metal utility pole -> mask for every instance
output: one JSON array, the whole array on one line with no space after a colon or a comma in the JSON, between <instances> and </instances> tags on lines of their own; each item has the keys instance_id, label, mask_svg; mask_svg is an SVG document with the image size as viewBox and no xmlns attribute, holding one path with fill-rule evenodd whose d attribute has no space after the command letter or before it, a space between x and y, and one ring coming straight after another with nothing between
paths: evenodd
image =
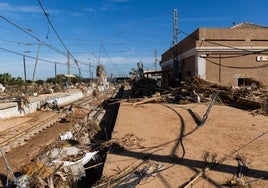
<instances>
[{"instance_id":1,"label":"metal utility pole","mask_svg":"<svg viewBox=\"0 0 268 188\"><path fill-rule=\"evenodd\" d=\"M24 75L25 89L25 94L27 94L27 84L26 79L27 81L27 77L26 73L27 75L26 71L26 67L25 56L23 56L23 60L24 70Z\"/></svg>"},{"instance_id":2,"label":"metal utility pole","mask_svg":"<svg viewBox=\"0 0 268 188\"><path fill-rule=\"evenodd\" d=\"M41 43L39 40L39 44L37 52L35 64L34 68L32 81L34 81L35 77L35 74L38 61L39 53L41 45Z\"/></svg>"},{"instance_id":3,"label":"metal utility pole","mask_svg":"<svg viewBox=\"0 0 268 188\"><path fill-rule=\"evenodd\" d=\"M89 81L91 77L91 62L89 62Z\"/></svg>"},{"instance_id":4,"label":"metal utility pole","mask_svg":"<svg viewBox=\"0 0 268 188\"><path fill-rule=\"evenodd\" d=\"M0 152L4 160L5 165L7 170L7 175L6 180L7 178L6 183L6 187L9 187L10 186L9 181L10 178L13 178L13 182L15 183L13 183L15 187L22 187L22 186L14 174L5 156L5 152L3 151L1 147L0 148Z\"/></svg>"},{"instance_id":5,"label":"metal utility pole","mask_svg":"<svg viewBox=\"0 0 268 188\"><path fill-rule=\"evenodd\" d=\"M82 77L81 71L79 65L78 66L78 61L75 59L74 61L77 67L79 72L79 76Z\"/></svg>"},{"instance_id":6,"label":"metal utility pole","mask_svg":"<svg viewBox=\"0 0 268 188\"><path fill-rule=\"evenodd\" d=\"M177 9L174 9L173 12L173 47L177 44L178 36L178 16Z\"/></svg>"},{"instance_id":7,"label":"metal utility pole","mask_svg":"<svg viewBox=\"0 0 268 188\"><path fill-rule=\"evenodd\" d=\"M219 56L219 83L221 83L221 63L222 65L221 58L221 53Z\"/></svg>"},{"instance_id":8,"label":"metal utility pole","mask_svg":"<svg viewBox=\"0 0 268 188\"><path fill-rule=\"evenodd\" d=\"M173 57L174 55L173 60L174 60L173 65L173 78L176 83L179 79L179 70L178 53L177 45L178 37L178 23L177 25L178 18L178 14L176 9L174 9L173 12Z\"/></svg>"},{"instance_id":9,"label":"metal utility pole","mask_svg":"<svg viewBox=\"0 0 268 188\"><path fill-rule=\"evenodd\" d=\"M214 105L215 102L217 97L218 97L219 93L219 89L210 103L207 110L203 116L203 117L200 122L199 126L203 126L205 123L211 110L213 105Z\"/></svg>"},{"instance_id":10,"label":"metal utility pole","mask_svg":"<svg viewBox=\"0 0 268 188\"><path fill-rule=\"evenodd\" d=\"M55 62L54 67L54 69L55 73L54 71L55 77L56 79L57 73L57 64Z\"/></svg>"},{"instance_id":11,"label":"metal utility pole","mask_svg":"<svg viewBox=\"0 0 268 188\"><path fill-rule=\"evenodd\" d=\"M157 68L157 49L155 49L154 53L155 51L155 58L154 69L156 72Z\"/></svg>"},{"instance_id":12,"label":"metal utility pole","mask_svg":"<svg viewBox=\"0 0 268 188\"><path fill-rule=\"evenodd\" d=\"M70 74L70 53L71 52L67 51L67 74Z\"/></svg>"}]
</instances>

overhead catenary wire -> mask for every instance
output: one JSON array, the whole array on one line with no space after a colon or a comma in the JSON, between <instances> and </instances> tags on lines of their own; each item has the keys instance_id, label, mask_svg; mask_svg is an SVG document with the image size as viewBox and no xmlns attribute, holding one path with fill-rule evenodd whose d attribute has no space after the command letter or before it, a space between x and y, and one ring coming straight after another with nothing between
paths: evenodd
<instances>
[{"instance_id":1,"label":"overhead catenary wire","mask_svg":"<svg viewBox=\"0 0 268 188\"><path fill-rule=\"evenodd\" d=\"M54 26L50 20L48 13L46 12L40 1L41 0L38 0L38 2L48 22L52 28L57 37L67 52L71 54L70 55L73 59L74 61L75 59L67 47L64 43L63 41L56 30Z\"/></svg>"},{"instance_id":2,"label":"overhead catenary wire","mask_svg":"<svg viewBox=\"0 0 268 188\"><path fill-rule=\"evenodd\" d=\"M32 34L28 31L19 26L15 23L1 15L0 14L0 18L4 20L10 24L14 26L18 29L25 33L31 37L38 41L38 43L40 42L41 44L46 46L63 55L67 57L67 54L64 52L51 45L44 42L40 39Z\"/></svg>"},{"instance_id":3,"label":"overhead catenary wire","mask_svg":"<svg viewBox=\"0 0 268 188\"><path fill-rule=\"evenodd\" d=\"M48 44L44 42L39 38L28 31L29 30L24 29L20 26L9 19L1 15L0 14L0 18L7 22L11 25L15 27L16 28L29 36L34 39L39 43L35 44L18 41L13 41L9 40L1 39L0 40L3 41L11 43L20 44L18 45L22 44L28 46L36 45L40 44L46 46L51 49L58 53L63 55L63 56L67 57L67 54L63 51L62 51L54 46L50 44ZM10 50L6 48L1 48L2 50L7 52L16 54L18 55L27 57L32 59L39 60L44 62L53 63L59 64L66 65L66 63L56 62L43 59L37 58L27 55L24 54L13 50ZM76 67L71 67L74 68L78 68ZM76 63L78 63L77 61Z\"/></svg>"},{"instance_id":4,"label":"overhead catenary wire","mask_svg":"<svg viewBox=\"0 0 268 188\"><path fill-rule=\"evenodd\" d=\"M48 14L45 10L43 6L40 1L41 0L37 0L46 18L48 22L52 28L53 30L60 42L63 46L67 52L67 56L70 55L70 56L75 63L79 71L79 74L81 74L81 71L79 66L78 63L77 59L75 58L65 44L59 35L51 21Z\"/></svg>"},{"instance_id":5,"label":"overhead catenary wire","mask_svg":"<svg viewBox=\"0 0 268 188\"><path fill-rule=\"evenodd\" d=\"M110 63L117 67L117 69L116 70L120 72L122 75L123 73L123 72L119 70L117 64L115 63L106 49L97 31L93 24L91 19L90 14L89 15L87 11L86 14L86 15L89 22L93 31L96 36L96 37L100 44L99 58L98 63L99 64L101 49L103 49L103 51L106 55L110 61ZM85 10L87 10L83 7L85 7L85 5L82 0L80 0L80 4L84 11Z\"/></svg>"},{"instance_id":6,"label":"overhead catenary wire","mask_svg":"<svg viewBox=\"0 0 268 188\"><path fill-rule=\"evenodd\" d=\"M40 61L51 63L55 64L66 65L66 63L63 63L55 61L51 61L39 58L38 58L24 54L11 50L1 47L0 48L1 50L11 53L22 56L32 59L36 59L34 60L38 59Z\"/></svg>"}]
</instances>

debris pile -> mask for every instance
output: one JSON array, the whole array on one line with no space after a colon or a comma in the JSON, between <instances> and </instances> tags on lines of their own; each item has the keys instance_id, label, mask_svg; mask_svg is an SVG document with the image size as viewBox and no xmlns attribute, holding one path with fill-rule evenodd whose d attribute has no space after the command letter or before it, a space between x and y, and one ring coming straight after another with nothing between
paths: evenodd
<instances>
[{"instance_id":1,"label":"debris pile","mask_svg":"<svg viewBox=\"0 0 268 188\"><path fill-rule=\"evenodd\" d=\"M181 84L180 88L176 88L174 93L180 91L175 97L179 95L182 99L187 99L190 101L198 101L200 98L200 102L210 100L212 94L219 91L219 100L226 105L232 106L238 108L245 110L254 110L254 112L259 113L264 115L268 115L268 89L260 88L259 85L252 81L253 84L251 86L233 87L227 87L198 78L195 77L188 80Z\"/></svg>"},{"instance_id":2,"label":"debris pile","mask_svg":"<svg viewBox=\"0 0 268 188\"><path fill-rule=\"evenodd\" d=\"M20 187L80 187L85 185L89 186L92 185L101 177L104 160L110 143L104 139L99 137L99 135L102 130L102 119L107 110L105 110L99 103L99 106L91 106L91 110L87 110L85 106L84 108L88 113L83 113L84 117L80 118L79 114L76 114L76 109L80 108L74 105L72 110L66 118L66 121L73 123L72 129L59 136L57 141L41 149L37 155L33 158L31 163L26 165L20 169L21 176L18 179ZM107 91L106 94L102 100L115 93L116 91ZM99 95L103 96L101 91ZM101 98L100 96L96 96L97 98ZM12 184L16 184L15 180ZM110 88L116 90L116 88Z\"/></svg>"},{"instance_id":3,"label":"debris pile","mask_svg":"<svg viewBox=\"0 0 268 188\"><path fill-rule=\"evenodd\" d=\"M151 102L168 102L173 103L186 104L196 102L210 102L212 97L216 92L220 92L217 100L219 103L238 108L245 110L250 110L254 113L268 115L268 89L261 88L259 84L253 81L251 86L233 87L228 87L220 85L216 83L210 82L197 77L192 77L194 78L189 78L185 81L181 82L177 87L173 88L168 88L164 90L159 88L155 85L155 82L150 79L143 79L133 82L132 97L144 97L138 102L136 102L132 105L137 106L135 105Z\"/></svg>"},{"instance_id":4,"label":"debris pile","mask_svg":"<svg viewBox=\"0 0 268 188\"><path fill-rule=\"evenodd\" d=\"M116 187L135 187L138 185L142 185L146 184L149 180L150 177L155 177L160 172L165 169L163 165L159 164L147 159L140 159L135 162L129 166L124 169L118 169L117 173L111 176L103 177L100 182L93 186L93 188L97 188Z\"/></svg>"},{"instance_id":5,"label":"debris pile","mask_svg":"<svg viewBox=\"0 0 268 188\"><path fill-rule=\"evenodd\" d=\"M145 147L142 144L143 138L140 138L131 133L129 133L125 135L120 139L113 140L109 141L109 150L112 151L119 151L127 149L140 149Z\"/></svg>"},{"instance_id":6,"label":"debris pile","mask_svg":"<svg viewBox=\"0 0 268 188\"><path fill-rule=\"evenodd\" d=\"M87 122L82 123L80 122L75 125L71 130L63 134L59 138L59 140L50 145L43 148L31 163L24 166L21 171L23 175L19 179L28 179L24 183L30 187L72 187L80 181L86 177L87 170L92 168L96 168L101 165L102 157L94 148L91 144L92 135L95 135L95 132L98 132L98 126Z\"/></svg>"},{"instance_id":7,"label":"debris pile","mask_svg":"<svg viewBox=\"0 0 268 188\"><path fill-rule=\"evenodd\" d=\"M145 155L138 160L129 165L122 169L118 167L113 175L108 175L104 176L93 186L94 188L117 187L134 187L138 185L142 185L148 182L150 177L155 177L160 171L164 170L164 165L154 162L150 158L152 153L148 153L150 154ZM109 146L109 152L115 153L124 151L125 150L141 149L144 148L143 143L144 139L138 137L131 133L128 133L118 139L116 139L106 142Z\"/></svg>"},{"instance_id":8,"label":"debris pile","mask_svg":"<svg viewBox=\"0 0 268 188\"><path fill-rule=\"evenodd\" d=\"M19 111L23 111L25 106L27 108L30 103L30 99L29 96L37 96L43 94L50 94L56 91L58 92L63 90L58 86L56 85L53 86L49 84L45 84L39 85L35 83L33 83L26 88L19 85L14 85L6 86L6 88L4 92L0 92L0 103L18 102L18 107Z\"/></svg>"},{"instance_id":9,"label":"debris pile","mask_svg":"<svg viewBox=\"0 0 268 188\"><path fill-rule=\"evenodd\" d=\"M154 94L157 90L159 88L157 84L157 81L153 79L147 78L143 78L138 80L133 80L131 83L132 88L131 89L131 97L137 97L150 96Z\"/></svg>"}]
</instances>

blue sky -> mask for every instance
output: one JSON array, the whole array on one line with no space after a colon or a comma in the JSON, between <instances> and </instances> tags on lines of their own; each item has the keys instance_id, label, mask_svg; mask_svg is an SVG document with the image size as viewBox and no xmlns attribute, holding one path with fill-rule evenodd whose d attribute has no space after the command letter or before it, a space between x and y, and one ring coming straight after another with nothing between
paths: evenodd
<instances>
[{"instance_id":1,"label":"blue sky","mask_svg":"<svg viewBox=\"0 0 268 188\"><path fill-rule=\"evenodd\" d=\"M121 76L126 76L132 68L137 68L137 62L142 61L145 69L154 69L156 50L158 62L161 58L161 54L167 50L172 44L173 36L173 10L177 8L179 32L178 41L186 37L185 33L189 34L200 27L230 27L235 23L248 22L261 25L268 26L267 12L268 0L227 0L223 1L207 0L40 0L41 3L53 26L50 25L40 5L38 0L0 0L0 74L7 72L16 77L24 77L23 66L23 54L25 56L27 79L32 79L37 55L38 59L35 75L35 79L44 79L54 76L54 64L57 63L57 73L67 73L67 51L70 51L70 71L74 74L79 74L74 58L78 63L83 77L89 77L90 65L92 74L95 76L96 67L99 63L103 64L108 75ZM160 69L159 64L156 69ZM57 33L54 32L53 27Z\"/></svg>"}]
</instances>

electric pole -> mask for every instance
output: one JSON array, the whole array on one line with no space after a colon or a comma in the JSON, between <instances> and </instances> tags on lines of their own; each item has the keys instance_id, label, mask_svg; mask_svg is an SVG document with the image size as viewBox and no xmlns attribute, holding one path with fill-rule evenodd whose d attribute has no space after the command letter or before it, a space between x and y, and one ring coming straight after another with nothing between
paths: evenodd
<instances>
[{"instance_id":1,"label":"electric pole","mask_svg":"<svg viewBox=\"0 0 268 188\"><path fill-rule=\"evenodd\" d=\"M54 69L55 79L57 75L57 64L55 63L54 65Z\"/></svg>"},{"instance_id":2,"label":"electric pole","mask_svg":"<svg viewBox=\"0 0 268 188\"><path fill-rule=\"evenodd\" d=\"M174 9L173 12L173 46L174 48L177 43L178 35L178 16L177 9Z\"/></svg>"},{"instance_id":3,"label":"electric pole","mask_svg":"<svg viewBox=\"0 0 268 188\"><path fill-rule=\"evenodd\" d=\"M154 50L155 54L155 59L154 68L156 72L157 69L157 49Z\"/></svg>"},{"instance_id":4,"label":"electric pole","mask_svg":"<svg viewBox=\"0 0 268 188\"><path fill-rule=\"evenodd\" d=\"M174 82L175 84L178 80L179 82L179 69L178 54L179 56L178 52L178 48L177 44L178 38L178 23L177 25L178 18L178 14L176 9L174 9L173 12L173 76Z\"/></svg>"},{"instance_id":5,"label":"electric pole","mask_svg":"<svg viewBox=\"0 0 268 188\"><path fill-rule=\"evenodd\" d=\"M23 56L23 60L24 70L24 80L25 84L24 82L25 86L25 93L27 96L27 74L26 67L25 56Z\"/></svg>"},{"instance_id":6,"label":"electric pole","mask_svg":"<svg viewBox=\"0 0 268 188\"><path fill-rule=\"evenodd\" d=\"M91 62L89 62L89 81L91 77Z\"/></svg>"},{"instance_id":7,"label":"electric pole","mask_svg":"<svg viewBox=\"0 0 268 188\"><path fill-rule=\"evenodd\" d=\"M39 40L39 44L37 52L35 64L34 69L32 81L34 81L35 77L35 74L38 61L39 54L41 43Z\"/></svg>"},{"instance_id":8,"label":"electric pole","mask_svg":"<svg viewBox=\"0 0 268 188\"><path fill-rule=\"evenodd\" d=\"M70 53L71 52L67 51L67 74L70 74Z\"/></svg>"}]
</instances>

